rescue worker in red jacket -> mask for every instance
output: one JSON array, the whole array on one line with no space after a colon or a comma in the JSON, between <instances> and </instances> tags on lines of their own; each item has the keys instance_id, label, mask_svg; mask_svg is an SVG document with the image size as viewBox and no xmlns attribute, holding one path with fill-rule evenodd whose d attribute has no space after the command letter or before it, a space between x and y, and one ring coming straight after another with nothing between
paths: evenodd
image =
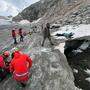
<instances>
[{"instance_id":1,"label":"rescue worker in red jacket","mask_svg":"<svg viewBox=\"0 0 90 90\"><path fill-rule=\"evenodd\" d=\"M6 51L2 54L4 55L0 55L0 81L1 81L6 77L9 72L9 69L7 65L6 64L5 58L6 60L9 56L10 55L8 51ZM9 65L9 64L8 63L8 65Z\"/></svg>"},{"instance_id":2,"label":"rescue worker in red jacket","mask_svg":"<svg viewBox=\"0 0 90 90\"><path fill-rule=\"evenodd\" d=\"M10 65L10 59L9 55L10 57L10 52L9 51L5 51L2 56L3 56L3 57L5 64L5 72L6 70L7 74L10 74L9 63Z\"/></svg>"},{"instance_id":3,"label":"rescue worker in red jacket","mask_svg":"<svg viewBox=\"0 0 90 90\"><path fill-rule=\"evenodd\" d=\"M6 64L7 63L10 61L7 60L10 55L10 52L9 51L5 51L3 54L3 58Z\"/></svg>"},{"instance_id":4,"label":"rescue worker in red jacket","mask_svg":"<svg viewBox=\"0 0 90 90\"><path fill-rule=\"evenodd\" d=\"M5 63L2 55L0 55L0 68L5 68Z\"/></svg>"},{"instance_id":5,"label":"rescue worker in red jacket","mask_svg":"<svg viewBox=\"0 0 90 90\"><path fill-rule=\"evenodd\" d=\"M19 31L20 38L20 42L24 42L23 41L24 36L23 38L22 28L20 28Z\"/></svg>"},{"instance_id":6,"label":"rescue worker in red jacket","mask_svg":"<svg viewBox=\"0 0 90 90\"><path fill-rule=\"evenodd\" d=\"M29 69L30 69L32 65L32 61L30 57L25 54L24 54L19 51L15 51L12 55L12 59L10 65L10 70L13 74L13 76L14 80L15 80L21 84L23 88L24 87L25 87L29 78Z\"/></svg>"},{"instance_id":7,"label":"rescue worker in red jacket","mask_svg":"<svg viewBox=\"0 0 90 90\"><path fill-rule=\"evenodd\" d=\"M16 35L16 34L15 30L12 30L12 36L14 40L14 44L17 44Z\"/></svg>"}]
</instances>

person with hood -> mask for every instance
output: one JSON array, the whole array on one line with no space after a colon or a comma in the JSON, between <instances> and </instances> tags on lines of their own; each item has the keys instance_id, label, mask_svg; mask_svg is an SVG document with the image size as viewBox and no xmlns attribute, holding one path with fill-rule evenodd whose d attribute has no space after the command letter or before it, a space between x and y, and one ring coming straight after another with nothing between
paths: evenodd
<instances>
[{"instance_id":1,"label":"person with hood","mask_svg":"<svg viewBox=\"0 0 90 90\"><path fill-rule=\"evenodd\" d=\"M9 68L9 62L7 60L8 56L9 58L10 53L7 51L6 51L2 54L4 55L0 55L0 81L2 81L5 77L6 79L6 76L10 73Z\"/></svg>"},{"instance_id":2,"label":"person with hood","mask_svg":"<svg viewBox=\"0 0 90 90\"><path fill-rule=\"evenodd\" d=\"M13 75L14 80L15 80L20 84L21 84L22 87L25 87L27 83L27 82L29 79L29 69L30 69L32 65L32 61L30 57L28 55L21 53L23 52L18 51L14 51L12 54L12 59L10 65L10 72L14 74Z\"/></svg>"},{"instance_id":3,"label":"person with hood","mask_svg":"<svg viewBox=\"0 0 90 90\"><path fill-rule=\"evenodd\" d=\"M44 41L45 43L46 38L48 38L52 46L53 45L54 45L51 40L50 29L50 25L51 24L47 23L45 29L44 27L43 35L43 39L42 46L44 46Z\"/></svg>"},{"instance_id":4,"label":"person with hood","mask_svg":"<svg viewBox=\"0 0 90 90\"><path fill-rule=\"evenodd\" d=\"M10 52L9 51L5 51L2 56L3 56L5 63L6 63L10 62L8 60L9 55L10 57Z\"/></svg>"},{"instance_id":5,"label":"person with hood","mask_svg":"<svg viewBox=\"0 0 90 90\"><path fill-rule=\"evenodd\" d=\"M12 30L12 35L14 42L14 44L17 44L16 35L16 34L15 30Z\"/></svg>"},{"instance_id":6,"label":"person with hood","mask_svg":"<svg viewBox=\"0 0 90 90\"><path fill-rule=\"evenodd\" d=\"M10 52L9 51L5 51L2 56L3 56L4 61L5 63L5 67L6 65L5 69L8 75L9 74L10 74L9 66L10 62L10 58L9 55L10 57Z\"/></svg>"},{"instance_id":7,"label":"person with hood","mask_svg":"<svg viewBox=\"0 0 90 90\"><path fill-rule=\"evenodd\" d=\"M23 38L22 28L20 28L19 31L20 38L20 42L24 42L23 41L24 36Z\"/></svg>"}]
</instances>

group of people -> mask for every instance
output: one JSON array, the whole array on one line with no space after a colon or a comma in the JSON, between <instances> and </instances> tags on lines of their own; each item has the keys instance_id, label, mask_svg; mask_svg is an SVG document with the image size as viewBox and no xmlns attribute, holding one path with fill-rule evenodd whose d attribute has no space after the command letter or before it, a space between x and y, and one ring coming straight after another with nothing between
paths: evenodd
<instances>
[{"instance_id":1,"label":"group of people","mask_svg":"<svg viewBox=\"0 0 90 90\"><path fill-rule=\"evenodd\" d=\"M16 49L12 52L11 56L11 60L8 60L10 56L10 52L9 51L5 51L1 56L0 54L0 81L1 81L6 78L8 74L11 74L12 75L14 80L18 82L22 87L25 87L27 83L28 79L29 81L30 72L31 71L29 71L32 65L32 61L30 57L27 55L23 53L19 50Z\"/></svg>"},{"instance_id":2,"label":"group of people","mask_svg":"<svg viewBox=\"0 0 90 90\"><path fill-rule=\"evenodd\" d=\"M54 45L51 40L50 29L50 25L51 24L47 23L45 28L43 29L42 27L43 31L43 39L42 46L44 46L44 43L47 38L49 39L51 45ZM17 40L16 35L17 37L16 30L14 28L12 31L12 35L14 42L14 44L17 44ZM18 31L18 33L20 37L20 42L24 42L23 41L24 36L23 35L22 29L21 27ZM31 35L30 31L28 34L30 34Z\"/></svg>"},{"instance_id":3,"label":"group of people","mask_svg":"<svg viewBox=\"0 0 90 90\"><path fill-rule=\"evenodd\" d=\"M29 79L30 73L29 71L32 65L32 61L30 57L27 55L21 52L20 50L14 49L14 50L10 55L10 52L9 51L5 51L1 56L0 54L0 81L2 81L6 76L7 78L8 73L9 74L13 75L14 80L15 80L19 83L20 83L21 86L24 87L26 86L27 82ZM53 44L51 40L50 29L50 24L48 23L47 22L46 26L43 31L43 39L42 46L44 46L44 41L45 43L46 38L48 38L52 46ZM16 35L16 30L12 30L12 36L14 40L14 44L17 44ZM23 42L23 37L22 28L20 28L18 33L20 36L20 42ZM11 55L11 59L9 58Z\"/></svg>"},{"instance_id":4,"label":"group of people","mask_svg":"<svg viewBox=\"0 0 90 90\"><path fill-rule=\"evenodd\" d=\"M15 29L12 30L12 35L14 42L14 44L17 44L17 37L16 39L17 34ZM23 37L24 39L23 35L22 28L19 28L18 33L20 37L20 42L23 42Z\"/></svg>"}]
</instances>

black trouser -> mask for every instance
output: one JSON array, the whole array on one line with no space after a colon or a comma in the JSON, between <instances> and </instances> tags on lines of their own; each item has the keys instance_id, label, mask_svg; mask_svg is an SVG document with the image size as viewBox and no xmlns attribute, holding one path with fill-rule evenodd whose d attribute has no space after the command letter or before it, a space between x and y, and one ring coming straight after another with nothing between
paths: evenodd
<instances>
[{"instance_id":1,"label":"black trouser","mask_svg":"<svg viewBox=\"0 0 90 90\"><path fill-rule=\"evenodd\" d=\"M18 44L17 43L16 37L13 37L14 41L14 44Z\"/></svg>"},{"instance_id":2,"label":"black trouser","mask_svg":"<svg viewBox=\"0 0 90 90\"><path fill-rule=\"evenodd\" d=\"M6 70L5 70L1 68L0 69L0 81L4 80L6 78L7 74Z\"/></svg>"},{"instance_id":3,"label":"black trouser","mask_svg":"<svg viewBox=\"0 0 90 90\"><path fill-rule=\"evenodd\" d=\"M26 87L27 84L25 83L20 83L22 87Z\"/></svg>"},{"instance_id":4,"label":"black trouser","mask_svg":"<svg viewBox=\"0 0 90 90\"><path fill-rule=\"evenodd\" d=\"M51 37L50 36L48 37L44 37L42 44L43 47L44 45L44 43L47 38L49 39L47 40L49 40L51 45L53 45L52 40L51 42Z\"/></svg>"},{"instance_id":5,"label":"black trouser","mask_svg":"<svg viewBox=\"0 0 90 90\"><path fill-rule=\"evenodd\" d=\"M23 35L20 35L20 42L23 42Z\"/></svg>"}]
</instances>

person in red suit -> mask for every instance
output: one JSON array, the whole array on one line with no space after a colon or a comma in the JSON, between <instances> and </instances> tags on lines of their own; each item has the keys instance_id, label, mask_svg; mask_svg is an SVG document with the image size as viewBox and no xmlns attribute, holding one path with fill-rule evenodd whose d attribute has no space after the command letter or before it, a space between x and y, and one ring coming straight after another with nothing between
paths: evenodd
<instances>
[{"instance_id":1,"label":"person in red suit","mask_svg":"<svg viewBox=\"0 0 90 90\"><path fill-rule=\"evenodd\" d=\"M16 34L15 30L12 30L12 36L14 40L14 44L17 44L16 35Z\"/></svg>"},{"instance_id":2,"label":"person in red suit","mask_svg":"<svg viewBox=\"0 0 90 90\"><path fill-rule=\"evenodd\" d=\"M24 39L22 29L21 27L19 30L20 40L20 42L23 42L23 37Z\"/></svg>"},{"instance_id":3,"label":"person in red suit","mask_svg":"<svg viewBox=\"0 0 90 90\"><path fill-rule=\"evenodd\" d=\"M0 55L0 68L5 68L5 63L2 55Z\"/></svg>"},{"instance_id":4,"label":"person in red suit","mask_svg":"<svg viewBox=\"0 0 90 90\"><path fill-rule=\"evenodd\" d=\"M9 72L9 64L8 63L10 62L7 61L7 57L8 58L10 54L9 51L5 51L2 56L1 54L0 57L0 81L1 81L5 78L7 78L5 77L9 74L10 70ZM7 64L8 64L8 65L7 65Z\"/></svg>"},{"instance_id":5,"label":"person in red suit","mask_svg":"<svg viewBox=\"0 0 90 90\"><path fill-rule=\"evenodd\" d=\"M14 80L15 80L23 86L21 87L25 87L27 83L27 82L29 79L29 73L30 75L29 70L30 69L32 65L32 61L30 57L28 55L24 54L19 51L15 51L14 53L13 51L12 58L10 65L10 72L14 73L13 74L13 76Z\"/></svg>"}]
</instances>

